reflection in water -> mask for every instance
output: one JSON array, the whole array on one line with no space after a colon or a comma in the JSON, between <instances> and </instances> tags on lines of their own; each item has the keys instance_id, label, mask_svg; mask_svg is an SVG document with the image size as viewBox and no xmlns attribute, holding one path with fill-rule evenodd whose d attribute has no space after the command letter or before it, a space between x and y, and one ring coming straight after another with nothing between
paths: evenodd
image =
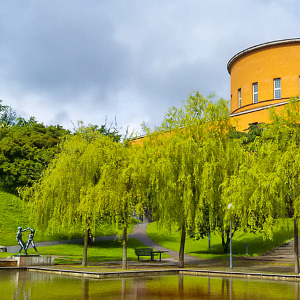
<instances>
[{"instance_id":1,"label":"reflection in water","mask_svg":"<svg viewBox=\"0 0 300 300\"><path fill-rule=\"evenodd\" d=\"M82 298L80 299L84 300L88 300L89 298L89 280L85 278L83 279L82 280Z\"/></svg>"},{"instance_id":2,"label":"reflection in water","mask_svg":"<svg viewBox=\"0 0 300 300\"><path fill-rule=\"evenodd\" d=\"M217 299L232 300L239 299L243 300L294 299L299 299L299 283L295 282L271 281L229 278L203 277L175 275L174 276L113 279L98 280L94 279L78 278L41 273L21 271L10 271L0 271L0 299L9 300L49 300L53 300L57 299L62 300L81 299L85 300L96 299L103 299L107 300L114 299L130 300L139 299L147 300L164 299L172 300L197 299Z\"/></svg>"},{"instance_id":3,"label":"reflection in water","mask_svg":"<svg viewBox=\"0 0 300 300\"><path fill-rule=\"evenodd\" d=\"M232 276L230 279L230 287L229 292L230 296L230 300L232 300L232 290L233 292L232 287Z\"/></svg>"},{"instance_id":4,"label":"reflection in water","mask_svg":"<svg viewBox=\"0 0 300 300\"><path fill-rule=\"evenodd\" d=\"M126 280L124 277L122 280L122 300L124 300L126 296Z\"/></svg>"},{"instance_id":5,"label":"reflection in water","mask_svg":"<svg viewBox=\"0 0 300 300\"><path fill-rule=\"evenodd\" d=\"M31 299L31 288L27 283L22 277L23 276L23 272L16 272L15 278L14 276L11 281L14 288L13 300L17 300L22 299L27 300Z\"/></svg>"},{"instance_id":6,"label":"reflection in water","mask_svg":"<svg viewBox=\"0 0 300 300\"><path fill-rule=\"evenodd\" d=\"M183 299L184 293L184 282L183 284L184 277L183 275L179 275L178 278L178 291L180 299Z\"/></svg>"},{"instance_id":7,"label":"reflection in water","mask_svg":"<svg viewBox=\"0 0 300 300\"><path fill-rule=\"evenodd\" d=\"M208 289L208 295L210 295L210 277L208 277L208 286L207 291Z\"/></svg>"}]
</instances>

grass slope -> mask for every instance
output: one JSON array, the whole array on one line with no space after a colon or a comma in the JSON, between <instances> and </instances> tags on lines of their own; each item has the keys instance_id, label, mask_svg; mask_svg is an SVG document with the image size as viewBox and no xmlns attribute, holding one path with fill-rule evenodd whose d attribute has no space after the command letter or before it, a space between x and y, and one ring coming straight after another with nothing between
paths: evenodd
<instances>
[{"instance_id":1,"label":"grass slope","mask_svg":"<svg viewBox=\"0 0 300 300\"><path fill-rule=\"evenodd\" d=\"M52 233L44 233L40 230L36 228L30 223L28 207L16 196L0 189L0 245L8 246L17 245L16 238L15 240L18 226L25 228L30 227L36 229L36 232L34 240L35 242L48 241L59 240L73 238L83 238L83 231L79 226L68 230L67 229ZM113 235L117 234L117 230L112 226L100 226L96 231L96 236L104 236ZM23 240L26 241L28 235L26 231L23 234ZM129 232L131 232L134 225L134 223L129 227Z\"/></svg>"},{"instance_id":2,"label":"grass slope","mask_svg":"<svg viewBox=\"0 0 300 300\"><path fill-rule=\"evenodd\" d=\"M29 226L28 217L28 213L27 209L20 200L20 199L12 194L0 190L0 245L6 245L4 246L12 245L16 244L16 239L15 239L18 226L25 227L25 228Z\"/></svg>"},{"instance_id":3,"label":"grass slope","mask_svg":"<svg viewBox=\"0 0 300 300\"><path fill-rule=\"evenodd\" d=\"M246 244L248 244L248 255L253 256L258 256L284 243L293 237L293 231L292 222L289 220L279 224L275 227L273 240L264 239L262 233L247 233L239 231L234 234L233 239L233 254L237 256L246 256ZM208 250L208 238L197 240L187 237L185 247L185 253L198 257L207 259L212 258L224 258L228 256L228 254L224 254L220 235L216 234L212 234L211 239L211 246ZM162 228L158 227L156 221L148 225L147 232L148 235L152 240L161 245L172 250L179 252L180 242L180 232L175 229L175 228L170 232Z\"/></svg>"}]
</instances>

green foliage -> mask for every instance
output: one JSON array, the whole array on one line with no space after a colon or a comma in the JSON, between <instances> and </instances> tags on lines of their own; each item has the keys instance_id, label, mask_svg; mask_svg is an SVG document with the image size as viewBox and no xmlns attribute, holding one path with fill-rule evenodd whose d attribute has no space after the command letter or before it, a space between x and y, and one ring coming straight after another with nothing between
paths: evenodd
<instances>
[{"instance_id":1,"label":"green foliage","mask_svg":"<svg viewBox=\"0 0 300 300\"><path fill-rule=\"evenodd\" d=\"M249 124L249 129L248 127L247 132L245 135L245 139L244 137L243 143L247 144L251 143L255 141L256 137L260 137L262 135L263 129L265 125L265 124L255 122L257 123L253 123Z\"/></svg>"},{"instance_id":2,"label":"green foliage","mask_svg":"<svg viewBox=\"0 0 300 300\"><path fill-rule=\"evenodd\" d=\"M238 173L231 177L226 183L226 203L232 203L234 212L240 219L242 224L242 228L253 230L262 229L266 237L272 237L275 218L288 216L299 217L300 173L300 158L299 154L300 128L299 102L292 100L278 115L272 110L272 123L268 125L264 125L253 131L257 133L248 147L248 155L244 157L243 162Z\"/></svg>"},{"instance_id":3,"label":"green foliage","mask_svg":"<svg viewBox=\"0 0 300 300\"><path fill-rule=\"evenodd\" d=\"M117 128L115 127L111 127L107 128L106 124L100 126L96 125L91 125L90 127L95 131L100 133L101 134L109 137L113 139L112 140L116 142L120 142L121 138L121 135L119 133Z\"/></svg>"},{"instance_id":4,"label":"green foliage","mask_svg":"<svg viewBox=\"0 0 300 300\"><path fill-rule=\"evenodd\" d=\"M274 168L273 172L277 179L278 198L282 201L278 204L281 212L292 216L296 219L300 217L300 155L299 151L300 141L300 104L298 99L292 99L289 104L284 107L280 114L272 113L273 123L268 127L263 136L265 142L268 142L273 148L273 156L275 157Z\"/></svg>"},{"instance_id":5,"label":"green foliage","mask_svg":"<svg viewBox=\"0 0 300 300\"><path fill-rule=\"evenodd\" d=\"M144 171L148 174L148 181L150 185L148 193L153 200L157 221L163 226L167 228L175 224L180 228L186 228L194 232L197 237L215 230L223 234L224 230L228 232L227 222L224 223L224 212L225 206L223 192L223 183L236 173L243 159L244 151L239 141L233 138L234 132L229 120L229 114L226 101L220 99L216 102L205 98L196 91L181 108L171 108L166 115L162 126L148 136L143 144L145 153ZM225 251L229 241L224 242Z\"/></svg>"},{"instance_id":6,"label":"green foliage","mask_svg":"<svg viewBox=\"0 0 300 300\"><path fill-rule=\"evenodd\" d=\"M112 223L116 224L118 229L124 230L124 241L127 241L127 232L136 201L136 194L133 190L132 168L130 160L134 157L130 152L131 148L124 144L116 142L116 136L104 135L102 131L92 126L78 128L74 135L66 137L61 146L60 152L52 162L39 181L34 184L32 188L24 190L23 197L29 200L32 211L32 216L36 220L36 225L45 230L56 232L60 230L70 229L76 225L80 225L84 231L90 230L94 236L96 230L101 224ZM86 234L85 241L88 239Z\"/></svg>"},{"instance_id":7,"label":"green foliage","mask_svg":"<svg viewBox=\"0 0 300 300\"><path fill-rule=\"evenodd\" d=\"M50 162L59 152L60 148L57 146L63 137L71 133L60 126L46 126L36 121L34 116L27 120L22 117L18 117L15 111L9 106L2 104L2 100L0 100L0 187L15 191L16 188L27 185L31 186L34 181L38 180ZM108 128L106 124L101 126L93 125L89 125L87 129L96 133L110 137L116 142L120 142L121 136L118 132L116 123ZM84 129L82 122L79 122L79 128L75 130L74 135L79 134Z\"/></svg>"},{"instance_id":8,"label":"green foliage","mask_svg":"<svg viewBox=\"0 0 300 300\"><path fill-rule=\"evenodd\" d=\"M232 177L226 184L226 203L233 203L233 210L239 217L242 221L242 227L254 229L261 228L266 237L272 237L275 219L279 217L293 217L294 221L294 230L295 246L298 242L298 221L300 214L300 155L299 151L300 139L300 104L298 99L293 99L278 113L271 109L271 117L272 123L261 127L256 135L252 140L248 147L248 154L239 170L239 173ZM295 273L299 273L298 247L295 247ZM230 218L229 213L226 217Z\"/></svg>"},{"instance_id":9,"label":"green foliage","mask_svg":"<svg viewBox=\"0 0 300 300\"><path fill-rule=\"evenodd\" d=\"M110 137L113 141L118 142L122 141L121 140L122 135L120 134L119 133L116 120L115 120L114 124L112 124L108 127L105 121L105 124L100 126L100 127L97 125L89 124L88 126L84 126L83 122L81 121L78 122L78 128L74 128L74 134L80 134L82 131L87 130Z\"/></svg>"},{"instance_id":10,"label":"green foliage","mask_svg":"<svg viewBox=\"0 0 300 300\"><path fill-rule=\"evenodd\" d=\"M50 162L59 151L57 145L62 137L66 135L67 131L60 126L45 126L42 124L35 123L33 124L27 124L23 126L6 126L0 128L0 180L2 187L9 189L14 189L21 186L30 185L41 176L42 173Z\"/></svg>"},{"instance_id":11,"label":"green foliage","mask_svg":"<svg viewBox=\"0 0 300 300\"><path fill-rule=\"evenodd\" d=\"M243 163L239 168L238 172L232 176L229 180L224 183L224 199L227 206L230 202L232 205L231 212L239 219L241 228L254 232L257 230L262 230L267 238L272 238L274 221L276 217L278 198L276 186L276 178L274 178L273 168L275 162L270 160L275 159L272 149L269 144L260 142L260 140L256 140L256 142L251 146L252 152L248 152L248 154L244 156ZM226 211L227 219L232 218L232 216L229 211Z\"/></svg>"},{"instance_id":12,"label":"green foliage","mask_svg":"<svg viewBox=\"0 0 300 300\"><path fill-rule=\"evenodd\" d=\"M34 184L32 188L25 191L24 196L29 198L32 211L32 215L38 222L39 227L50 230L54 233L59 228L67 228L79 223L84 228L92 228L94 233L96 225L100 219L104 217L106 212L102 207L102 202L101 191L96 192L94 188L97 184L101 175L101 166L110 160L112 153L111 149L115 144L110 138L88 129L74 136L68 136L63 143L59 155L52 162L40 180Z\"/></svg>"},{"instance_id":13,"label":"green foliage","mask_svg":"<svg viewBox=\"0 0 300 300\"><path fill-rule=\"evenodd\" d=\"M132 214L135 210L139 211L140 209L137 196L137 189L136 185L138 181L136 170L138 170L139 166L137 160L138 147L128 147L123 144L116 144L115 152L112 155L111 159L105 164L101 170L102 174L98 184L96 186L96 191L100 192L101 190L103 196L103 200L107 202L106 208L110 212L111 216L110 220L116 224L122 231L124 227L128 227L132 219Z\"/></svg>"},{"instance_id":14,"label":"green foliage","mask_svg":"<svg viewBox=\"0 0 300 300\"><path fill-rule=\"evenodd\" d=\"M13 125L16 120L17 116L16 112L9 106L7 105L3 105L2 102L4 101L0 100L0 127L9 126L9 125Z\"/></svg>"}]
</instances>

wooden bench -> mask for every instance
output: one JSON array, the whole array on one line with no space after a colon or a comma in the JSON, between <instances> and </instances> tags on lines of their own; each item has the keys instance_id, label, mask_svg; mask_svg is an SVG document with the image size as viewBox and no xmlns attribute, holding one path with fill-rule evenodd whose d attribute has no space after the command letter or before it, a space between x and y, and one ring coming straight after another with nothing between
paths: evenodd
<instances>
[{"instance_id":1,"label":"wooden bench","mask_svg":"<svg viewBox=\"0 0 300 300\"><path fill-rule=\"evenodd\" d=\"M138 257L138 261L140 256L150 256L152 261L153 259L154 261L154 256L158 255L158 253L154 253L156 252L151 248L147 247L149 248L135 248L135 253Z\"/></svg>"},{"instance_id":2,"label":"wooden bench","mask_svg":"<svg viewBox=\"0 0 300 300\"><path fill-rule=\"evenodd\" d=\"M154 249L149 247L147 248L135 248L135 253L138 257L138 261L140 256L150 256L152 261L154 260L154 256L158 256L159 254L159 259L161 262L161 254L166 252L168 251L164 251L152 250Z\"/></svg>"}]
</instances>

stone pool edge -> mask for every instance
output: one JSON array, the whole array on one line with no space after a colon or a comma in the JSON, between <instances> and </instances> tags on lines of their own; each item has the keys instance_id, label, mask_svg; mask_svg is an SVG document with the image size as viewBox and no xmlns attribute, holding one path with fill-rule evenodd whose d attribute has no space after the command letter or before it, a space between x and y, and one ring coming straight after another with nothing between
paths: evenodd
<instances>
[{"instance_id":1,"label":"stone pool edge","mask_svg":"<svg viewBox=\"0 0 300 300\"><path fill-rule=\"evenodd\" d=\"M300 281L300 275L278 274L256 273L248 273L229 271L211 271L207 270L187 269L156 270L143 270L129 271L107 272L91 272L71 270L61 270L49 268L37 267L0 267L0 270L25 270L35 272L40 272L53 274L87 278L95 279L118 278L138 277L147 276L175 275L185 275L213 277L233 277L238 278L261 279L273 280L290 281Z\"/></svg>"}]
</instances>

